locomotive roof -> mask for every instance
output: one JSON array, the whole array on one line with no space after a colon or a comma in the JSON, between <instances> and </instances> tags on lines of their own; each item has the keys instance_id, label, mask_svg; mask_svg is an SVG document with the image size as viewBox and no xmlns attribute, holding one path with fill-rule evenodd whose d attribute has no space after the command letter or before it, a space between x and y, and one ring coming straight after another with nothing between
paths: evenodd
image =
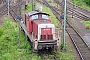
<instances>
[{"instance_id":1,"label":"locomotive roof","mask_svg":"<svg viewBox=\"0 0 90 60\"><path fill-rule=\"evenodd\" d=\"M44 12L36 11L31 11L33 12L28 12L28 14L29 16L37 14L41 14L50 15Z\"/></svg>"}]
</instances>

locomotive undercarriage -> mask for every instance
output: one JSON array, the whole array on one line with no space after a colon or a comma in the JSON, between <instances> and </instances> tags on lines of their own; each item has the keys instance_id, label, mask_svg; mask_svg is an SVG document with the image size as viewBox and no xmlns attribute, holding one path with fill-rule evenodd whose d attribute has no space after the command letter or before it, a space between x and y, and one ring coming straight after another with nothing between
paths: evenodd
<instances>
[{"instance_id":1,"label":"locomotive undercarriage","mask_svg":"<svg viewBox=\"0 0 90 60\"><path fill-rule=\"evenodd\" d=\"M59 39L58 40L50 40L38 41L37 40L33 42L33 52L38 52L38 50L47 49L48 50L49 49L53 49L51 50L59 48L59 41L58 43Z\"/></svg>"},{"instance_id":2,"label":"locomotive undercarriage","mask_svg":"<svg viewBox=\"0 0 90 60\"><path fill-rule=\"evenodd\" d=\"M44 49L48 49L51 48L56 49L57 48L57 44L56 41L52 42L46 42L48 41L44 42L39 42L38 45L38 50Z\"/></svg>"}]
</instances>

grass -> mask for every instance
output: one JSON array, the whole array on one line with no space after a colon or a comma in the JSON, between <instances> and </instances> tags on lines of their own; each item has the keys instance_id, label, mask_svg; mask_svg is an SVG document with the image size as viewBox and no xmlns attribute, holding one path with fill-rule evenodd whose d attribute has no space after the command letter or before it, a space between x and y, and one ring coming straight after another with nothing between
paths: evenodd
<instances>
[{"instance_id":1,"label":"grass","mask_svg":"<svg viewBox=\"0 0 90 60\"><path fill-rule=\"evenodd\" d=\"M9 23L7 18L5 18L4 20L4 24L3 22L2 26L0 26L0 60L38 60L36 59L41 60L41 59L38 55L38 54L32 52L31 45L30 44L26 39L25 35L23 31L20 31L20 48L17 47L19 47L18 40L18 24L14 22L13 23L10 19ZM34 58L38 57L37 58L37 59Z\"/></svg>"},{"instance_id":2,"label":"grass","mask_svg":"<svg viewBox=\"0 0 90 60\"><path fill-rule=\"evenodd\" d=\"M67 44L66 47L66 51L61 50L63 51L55 51L56 55L58 58L58 60L74 60L74 56L73 55L72 56L73 52L69 46Z\"/></svg>"},{"instance_id":3,"label":"grass","mask_svg":"<svg viewBox=\"0 0 90 60\"><path fill-rule=\"evenodd\" d=\"M85 26L90 26L90 21L83 21L85 20L81 21Z\"/></svg>"},{"instance_id":4,"label":"grass","mask_svg":"<svg viewBox=\"0 0 90 60\"><path fill-rule=\"evenodd\" d=\"M85 20L81 21L81 23L83 23L85 25L87 30L90 30L90 21L83 21Z\"/></svg>"},{"instance_id":5,"label":"grass","mask_svg":"<svg viewBox=\"0 0 90 60\"><path fill-rule=\"evenodd\" d=\"M77 5L82 6L80 7L85 8L89 10L90 10L90 6L88 6L85 2L81 0L82 1L78 0L70 0L73 2Z\"/></svg>"}]
</instances>

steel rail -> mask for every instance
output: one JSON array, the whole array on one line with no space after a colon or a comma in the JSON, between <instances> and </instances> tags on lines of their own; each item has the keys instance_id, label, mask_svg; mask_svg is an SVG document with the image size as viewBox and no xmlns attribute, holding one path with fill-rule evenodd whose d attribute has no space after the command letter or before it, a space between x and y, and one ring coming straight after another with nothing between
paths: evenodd
<instances>
[{"instance_id":1,"label":"steel rail","mask_svg":"<svg viewBox=\"0 0 90 60\"><path fill-rule=\"evenodd\" d=\"M71 13L72 11L73 16L77 17L77 18L81 19L81 18L85 20L90 20L90 16L79 11L75 9L72 8L74 7L70 7L68 6L69 4L67 6L67 11L68 9ZM57 0L53 0L63 8L64 4L63 6L63 0L61 3ZM68 1L67 0L67 2L68 2ZM79 8L80 8L80 7L79 6ZM76 14L76 15L75 16L75 14ZM78 18L78 16L79 16L79 17Z\"/></svg>"},{"instance_id":2,"label":"steel rail","mask_svg":"<svg viewBox=\"0 0 90 60\"><path fill-rule=\"evenodd\" d=\"M14 15L20 15L20 13L16 13L16 12L14 12L14 10L18 8L20 10L20 7L18 7L23 4L23 1L22 0L18 0L18 3L14 6L11 5L9 6L10 7L10 12L9 12L11 16L13 17L14 21L16 19L16 17L14 17L12 13L14 13ZM8 12L8 8L7 8L8 4L6 3L0 8L0 17L8 13L7 12ZM13 11L13 12L12 11ZM12 12L12 13L11 13Z\"/></svg>"},{"instance_id":3,"label":"steel rail","mask_svg":"<svg viewBox=\"0 0 90 60\"><path fill-rule=\"evenodd\" d=\"M79 54L79 56L80 56L81 60L85 60L81 52L79 49L78 45L76 43L73 37L71 36L70 32L68 31L68 29L66 29L67 32L68 34L69 35L76 49ZM89 50L90 51L90 48L89 45L87 45L87 44L81 36L70 23L67 21L68 25L70 25L72 28L77 34L83 42L85 44L85 46L87 46ZM89 53L90 53L90 52Z\"/></svg>"},{"instance_id":4,"label":"steel rail","mask_svg":"<svg viewBox=\"0 0 90 60\"><path fill-rule=\"evenodd\" d=\"M68 1L67 0L67 5L70 6L70 7L80 11L88 15L89 17L90 15L90 10L88 10L79 6L78 6L74 4L73 5L74 1L73 3Z\"/></svg>"}]
</instances>

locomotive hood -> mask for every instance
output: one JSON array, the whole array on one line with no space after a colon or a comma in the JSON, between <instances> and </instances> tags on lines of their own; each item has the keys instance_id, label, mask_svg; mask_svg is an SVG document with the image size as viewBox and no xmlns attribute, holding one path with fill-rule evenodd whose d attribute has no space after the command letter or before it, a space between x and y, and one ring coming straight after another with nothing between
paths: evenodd
<instances>
[{"instance_id":1,"label":"locomotive hood","mask_svg":"<svg viewBox=\"0 0 90 60\"><path fill-rule=\"evenodd\" d=\"M42 38L41 35L44 36L50 35L51 36L52 34L52 39L55 40L55 25L50 22L49 22L46 20L34 20L33 22L36 26L37 25L38 34L37 32L38 36L38 40L40 40ZM47 39L47 38L46 37L46 39Z\"/></svg>"},{"instance_id":2,"label":"locomotive hood","mask_svg":"<svg viewBox=\"0 0 90 60\"><path fill-rule=\"evenodd\" d=\"M41 37L40 35L44 33L48 33L48 32L41 32L42 29L48 30L47 31L49 31L50 30L51 31L51 34L53 35L53 39L55 39L55 25L54 24L40 24L38 25L38 40L40 40ZM51 30L50 29L51 29Z\"/></svg>"}]
</instances>

